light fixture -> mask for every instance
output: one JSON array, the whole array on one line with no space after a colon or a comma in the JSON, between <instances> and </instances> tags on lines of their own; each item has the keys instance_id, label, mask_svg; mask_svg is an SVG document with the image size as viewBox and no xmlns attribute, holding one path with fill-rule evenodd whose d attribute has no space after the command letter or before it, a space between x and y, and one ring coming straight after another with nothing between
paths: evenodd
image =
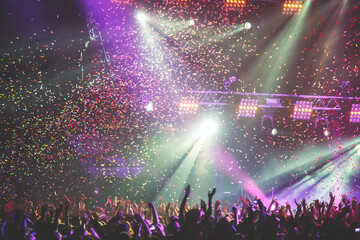
<instances>
[{"instance_id":1,"label":"light fixture","mask_svg":"<svg viewBox=\"0 0 360 240\"><path fill-rule=\"evenodd\" d=\"M295 119L306 120L310 119L311 114L313 105L313 102L311 101L296 101L295 105L293 118Z\"/></svg>"},{"instance_id":2,"label":"light fixture","mask_svg":"<svg viewBox=\"0 0 360 240\"><path fill-rule=\"evenodd\" d=\"M229 11L241 11L246 5L246 1L242 0L226 0L225 5L226 10Z\"/></svg>"},{"instance_id":3,"label":"light fixture","mask_svg":"<svg viewBox=\"0 0 360 240\"><path fill-rule=\"evenodd\" d=\"M194 100L183 99L179 104L179 113L182 114L195 114L197 111L199 107L199 104Z\"/></svg>"},{"instance_id":4,"label":"light fixture","mask_svg":"<svg viewBox=\"0 0 360 240\"><path fill-rule=\"evenodd\" d=\"M244 98L246 99L241 99L239 107L239 112L238 116L241 117L248 117L252 118L255 117L256 111L258 107L258 99L250 99Z\"/></svg>"},{"instance_id":5,"label":"light fixture","mask_svg":"<svg viewBox=\"0 0 360 240\"><path fill-rule=\"evenodd\" d=\"M360 121L360 104L352 104L350 115L350 117L349 122L352 123L359 123Z\"/></svg>"},{"instance_id":6,"label":"light fixture","mask_svg":"<svg viewBox=\"0 0 360 240\"><path fill-rule=\"evenodd\" d=\"M139 22L143 23L147 21L147 19L148 19L146 14L143 12L138 12L136 16L136 18L137 18Z\"/></svg>"},{"instance_id":7,"label":"light fixture","mask_svg":"<svg viewBox=\"0 0 360 240\"><path fill-rule=\"evenodd\" d=\"M283 5L283 12L281 12L285 15L299 15L301 10L303 6L303 2L301 1L290 0L286 0Z\"/></svg>"}]
</instances>

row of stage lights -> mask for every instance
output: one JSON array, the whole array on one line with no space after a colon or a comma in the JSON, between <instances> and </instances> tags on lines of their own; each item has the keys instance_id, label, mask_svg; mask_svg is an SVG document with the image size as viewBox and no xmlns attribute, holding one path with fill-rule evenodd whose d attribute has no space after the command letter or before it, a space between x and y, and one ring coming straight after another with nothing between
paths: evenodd
<instances>
[{"instance_id":1,"label":"row of stage lights","mask_svg":"<svg viewBox=\"0 0 360 240\"><path fill-rule=\"evenodd\" d=\"M283 9L282 13L285 15L299 15L301 10L303 6L303 1L295 0L286 0L283 4ZM241 11L245 6L246 8L247 2L244 0L226 0L225 5L224 5L226 10L231 11ZM182 5L184 6L188 4L190 0L169 0L169 3L173 5ZM123 4L130 4L132 0L111 0L112 3Z\"/></svg>"},{"instance_id":2,"label":"row of stage lights","mask_svg":"<svg viewBox=\"0 0 360 240\"><path fill-rule=\"evenodd\" d=\"M352 123L359 123L360 121L360 104L353 104L351 109L349 122Z\"/></svg>"},{"instance_id":3,"label":"row of stage lights","mask_svg":"<svg viewBox=\"0 0 360 240\"><path fill-rule=\"evenodd\" d=\"M245 98L240 100L238 111L238 116L243 117L254 118L256 114L258 107L258 99ZM313 101L296 101L295 104L294 111L293 116L292 114L293 119L304 120L309 120L313 111ZM183 100L179 105L179 113L183 115L195 114L199 108L199 104L194 100ZM360 123L360 104L353 104L350 113L349 123Z\"/></svg>"},{"instance_id":4,"label":"row of stage lights","mask_svg":"<svg viewBox=\"0 0 360 240\"><path fill-rule=\"evenodd\" d=\"M299 15L301 10L303 6L303 2L299 1L296 1L286 0L284 4L283 5L283 14L286 15Z\"/></svg>"},{"instance_id":5,"label":"row of stage lights","mask_svg":"<svg viewBox=\"0 0 360 240\"><path fill-rule=\"evenodd\" d=\"M231 11L240 11L246 6L246 2L243 0L226 0L225 5L226 10Z\"/></svg>"}]
</instances>

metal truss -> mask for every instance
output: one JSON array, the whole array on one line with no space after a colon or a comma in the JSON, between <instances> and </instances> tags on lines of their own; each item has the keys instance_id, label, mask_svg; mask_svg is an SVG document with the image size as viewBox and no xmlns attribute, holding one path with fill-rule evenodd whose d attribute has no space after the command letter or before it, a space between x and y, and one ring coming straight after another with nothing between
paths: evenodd
<instances>
[{"instance_id":1,"label":"metal truss","mask_svg":"<svg viewBox=\"0 0 360 240\"><path fill-rule=\"evenodd\" d=\"M208 91L187 90L183 93L190 94L198 100L199 105L216 106L230 105L229 100L236 96L250 97L259 98L259 107L263 109L280 108L290 108L289 104L284 103L283 99L288 99L313 101L313 110L326 111L338 111L342 110L342 106L345 100L354 101L360 101L359 97L326 96L314 95L301 95L283 94L261 93L239 92Z\"/></svg>"}]
</instances>

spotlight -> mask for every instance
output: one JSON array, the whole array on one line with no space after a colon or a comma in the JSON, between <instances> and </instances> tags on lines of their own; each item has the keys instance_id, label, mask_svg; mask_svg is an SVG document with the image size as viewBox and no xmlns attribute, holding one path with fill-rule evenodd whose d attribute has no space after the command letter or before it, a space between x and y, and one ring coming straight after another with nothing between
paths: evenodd
<instances>
[{"instance_id":1,"label":"spotlight","mask_svg":"<svg viewBox=\"0 0 360 240\"><path fill-rule=\"evenodd\" d=\"M255 117L256 112L258 104L258 99L241 99L239 107L239 117L248 117L252 118Z\"/></svg>"},{"instance_id":2,"label":"spotlight","mask_svg":"<svg viewBox=\"0 0 360 240\"><path fill-rule=\"evenodd\" d=\"M183 101L179 103L179 113L182 114L195 114L197 111L199 107L199 104L193 100L183 100Z\"/></svg>"},{"instance_id":3,"label":"spotlight","mask_svg":"<svg viewBox=\"0 0 360 240\"><path fill-rule=\"evenodd\" d=\"M146 111L149 112L153 111L154 107L153 109L153 103L151 100L145 107Z\"/></svg>"},{"instance_id":4,"label":"spotlight","mask_svg":"<svg viewBox=\"0 0 360 240\"><path fill-rule=\"evenodd\" d=\"M311 116L313 102L311 101L296 101L295 106L293 118L296 119L306 120L310 119L310 115Z\"/></svg>"},{"instance_id":5,"label":"spotlight","mask_svg":"<svg viewBox=\"0 0 360 240\"><path fill-rule=\"evenodd\" d=\"M283 5L283 14L286 15L299 15L301 10L303 6L303 2L302 1L286 0Z\"/></svg>"},{"instance_id":6,"label":"spotlight","mask_svg":"<svg viewBox=\"0 0 360 240\"><path fill-rule=\"evenodd\" d=\"M272 135L275 136L277 135L278 131L276 128L273 128L271 132Z\"/></svg>"},{"instance_id":7,"label":"spotlight","mask_svg":"<svg viewBox=\"0 0 360 240\"><path fill-rule=\"evenodd\" d=\"M218 124L216 120L214 119L206 119L203 124L202 131L207 135L214 134L212 133L216 132L217 128L218 128Z\"/></svg>"},{"instance_id":8,"label":"spotlight","mask_svg":"<svg viewBox=\"0 0 360 240\"><path fill-rule=\"evenodd\" d=\"M242 9L246 6L246 2L242 0L226 0L225 4L225 8L229 11L229 10L232 11L242 11Z\"/></svg>"},{"instance_id":9,"label":"spotlight","mask_svg":"<svg viewBox=\"0 0 360 240\"><path fill-rule=\"evenodd\" d=\"M327 130L324 131L324 136L327 137L331 136L330 135L330 132Z\"/></svg>"},{"instance_id":10,"label":"spotlight","mask_svg":"<svg viewBox=\"0 0 360 240\"><path fill-rule=\"evenodd\" d=\"M147 15L146 14L142 12L138 12L136 18L137 16L138 21L143 23L147 21Z\"/></svg>"},{"instance_id":11,"label":"spotlight","mask_svg":"<svg viewBox=\"0 0 360 240\"><path fill-rule=\"evenodd\" d=\"M249 30L250 28L251 30L251 23L250 22L246 22L244 25L245 29Z\"/></svg>"},{"instance_id":12,"label":"spotlight","mask_svg":"<svg viewBox=\"0 0 360 240\"><path fill-rule=\"evenodd\" d=\"M194 26L195 24L195 20L194 19L190 19L189 21L188 19L188 25L190 26Z\"/></svg>"},{"instance_id":13,"label":"spotlight","mask_svg":"<svg viewBox=\"0 0 360 240\"><path fill-rule=\"evenodd\" d=\"M359 123L360 121L360 104L352 104L350 115L350 117L349 122L352 123Z\"/></svg>"}]
</instances>

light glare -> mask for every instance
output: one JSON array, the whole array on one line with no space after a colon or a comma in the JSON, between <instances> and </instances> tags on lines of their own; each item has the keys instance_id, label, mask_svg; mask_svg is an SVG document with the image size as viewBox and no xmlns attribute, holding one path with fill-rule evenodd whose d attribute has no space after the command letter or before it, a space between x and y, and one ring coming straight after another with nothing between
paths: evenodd
<instances>
[{"instance_id":1,"label":"light glare","mask_svg":"<svg viewBox=\"0 0 360 240\"><path fill-rule=\"evenodd\" d=\"M145 13L141 12L137 13L137 18L141 23L142 21L142 23L147 21L147 15Z\"/></svg>"}]
</instances>

